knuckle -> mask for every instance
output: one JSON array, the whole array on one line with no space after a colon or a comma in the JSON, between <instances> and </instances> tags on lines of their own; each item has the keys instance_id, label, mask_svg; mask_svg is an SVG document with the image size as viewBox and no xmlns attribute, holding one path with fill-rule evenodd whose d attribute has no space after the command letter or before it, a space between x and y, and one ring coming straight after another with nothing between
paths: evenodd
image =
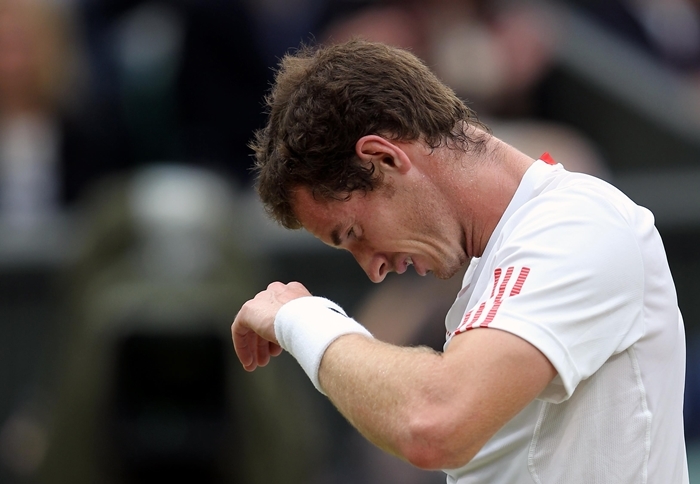
<instances>
[{"instance_id":1,"label":"knuckle","mask_svg":"<svg viewBox=\"0 0 700 484\"><path fill-rule=\"evenodd\" d=\"M289 287L296 290L302 290L306 288L299 282L294 281L289 284Z\"/></svg>"}]
</instances>

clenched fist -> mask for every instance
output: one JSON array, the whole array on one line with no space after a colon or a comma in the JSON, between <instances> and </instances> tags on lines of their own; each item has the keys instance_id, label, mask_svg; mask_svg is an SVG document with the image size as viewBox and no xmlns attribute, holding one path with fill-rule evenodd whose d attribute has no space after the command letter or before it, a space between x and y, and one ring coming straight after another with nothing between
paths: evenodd
<instances>
[{"instance_id":1,"label":"clenched fist","mask_svg":"<svg viewBox=\"0 0 700 484\"><path fill-rule=\"evenodd\" d=\"M244 304L234 320L231 328L233 343L236 353L244 368L248 371L253 371L258 367L267 365L271 357L279 355L282 349L279 345L275 335L274 322L278 311L286 303L294 299L312 295L301 283L293 282L286 284L279 282L273 282L266 289Z\"/></svg>"}]
</instances>

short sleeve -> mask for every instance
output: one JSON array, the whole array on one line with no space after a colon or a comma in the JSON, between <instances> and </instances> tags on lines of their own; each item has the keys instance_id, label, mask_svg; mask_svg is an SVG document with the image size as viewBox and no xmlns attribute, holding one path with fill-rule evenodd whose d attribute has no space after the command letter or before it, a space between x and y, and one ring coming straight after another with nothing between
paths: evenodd
<instances>
[{"instance_id":1,"label":"short sleeve","mask_svg":"<svg viewBox=\"0 0 700 484\"><path fill-rule=\"evenodd\" d=\"M558 403L570 397L579 382L595 373L612 355L623 351L643 334L643 302L644 274L641 254L634 231L623 215L604 198L573 194L564 198L543 196L524 205L508 222L499 236L490 261L481 276L490 278L476 304L467 309L454 335L479 327L495 328L515 334L538 348L556 368L558 375L538 398Z\"/></svg>"}]
</instances>

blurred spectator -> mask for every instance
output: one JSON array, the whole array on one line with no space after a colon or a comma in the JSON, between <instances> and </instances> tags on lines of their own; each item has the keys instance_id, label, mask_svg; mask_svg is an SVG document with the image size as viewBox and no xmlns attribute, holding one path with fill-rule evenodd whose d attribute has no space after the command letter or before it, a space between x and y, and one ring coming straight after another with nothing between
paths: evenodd
<instances>
[{"instance_id":1,"label":"blurred spectator","mask_svg":"<svg viewBox=\"0 0 700 484\"><path fill-rule=\"evenodd\" d=\"M582 5L607 28L635 44L670 68L683 73L692 74L696 77L700 76L700 3L696 0L593 0Z\"/></svg>"},{"instance_id":2,"label":"blurred spectator","mask_svg":"<svg viewBox=\"0 0 700 484\"><path fill-rule=\"evenodd\" d=\"M217 2L208 0L190 3L187 8L187 26L181 66L178 74L176 93L186 159L199 164L203 163L231 176L245 186L251 185L251 160L247 144L255 130L261 127L264 121L262 100L271 76L267 58L282 54L272 46L268 55L259 34L270 29L263 29L264 17L256 15L252 8L252 2ZM292 43L298 43L298 37Z\"/></svg>"},{"instance_id":3,"label":"blurred spectator","mask_svg":"<svg viewBox=\"0 0 700 484\"><path fill-rule=\"evenodd\" d=\"M63 217L91 184L107 174L121 170L130 164L129 150L114 119L107 116L103 104L92 104L89 94L89 79L83 57L79 23L70 3L47 0L0 0L0 230L2 234L2 280L14 287L22 280L27 288L13 295L5 283L1 306L3 347L0 362L7 370L3 377L4 398L0 406L0 481L9 472L19 478L30 478L43 461L47 445L47 425L50 418L50 384L54 369L45 363L55 360L46 354L54 352L59 317L56 313L50 279L55 263L64 260L67 246L63 245Z\"/></svg>"},{"instance_id":4,"label":"blurred spectator","mask_svg":"<svg viewBox=\"0 0 700 484\"><path fill-rule=\"evenodd\" d=\"M82 9L86 23L89 53L94 66L97 92L120 105L139 163L176 160L213 169L247 188L252 184L250 151L247 146L253 132L264 125L263 99L273 75L271 68L287 50L310 38L321 23L327 4L322 0L238 0L226 1L214 0L161 2L146 0L104 0L97 2L83 2Z\"/></svg>"},{"instance_id":5,"label":"blurred spectator","mask_svg":"<svg viewBox=\"0 0 700 484\"><path fill-rule=\"evenodd\" d=\"M86 88L84 67L81 63L79 34L75 20L67 4L45 0L0 0L0 214L15 225L36 225L75 200L86 186L104 174L121 169L129 163L128 150L115 126L80 102Z\"/></svg>"},{"instance_id":6,"label":"blurred spectator","mask_svg":"<svg viewBox=\"0 0 700 484\"><path fill-rule=\"evenodd\" d=\"M410 49L425 60L445 82L460 95L466 97L478 112L509 113L521 108L518 103L534 84L546 74L551 63L553 33L548 29L545 14L530 3L499 3L488 0L416 0L408 2L396 3L378 1L350 16L340 18L331 24L324 37L332 41L341 41L354 35Z\"/></svg>"}]
</instances>

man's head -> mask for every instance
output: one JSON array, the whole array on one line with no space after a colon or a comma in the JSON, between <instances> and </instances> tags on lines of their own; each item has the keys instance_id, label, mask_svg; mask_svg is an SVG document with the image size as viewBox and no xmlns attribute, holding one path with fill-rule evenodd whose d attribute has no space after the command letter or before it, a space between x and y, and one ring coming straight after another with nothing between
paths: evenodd
<instances>
[{"instance_id":1,"label":"man's head","mask_svg":"<svg viewBox=\"0 0 700 484\"><path fill-rule=\"evenodd\" d=\"M267 126L257 134L251 145L255 152L259 194L269 214L287 228L302 228L292 204L295 190L302 187L310 190L314 197L327 200L345 200L355 191L370 192L382 184L382 178L371 165L357 156L357 141L367 135L377 135L391 140L420 141L432 149L444 146L465 151L480 148L484 142L483 131L488 131L477 119L474 113L417 58L409 52L381 44L354 40L346 43L317 49L304 48L295 54L285 56L280 64L273 89L267 98L269 117Z\"/></svg>"}]
</instances>

